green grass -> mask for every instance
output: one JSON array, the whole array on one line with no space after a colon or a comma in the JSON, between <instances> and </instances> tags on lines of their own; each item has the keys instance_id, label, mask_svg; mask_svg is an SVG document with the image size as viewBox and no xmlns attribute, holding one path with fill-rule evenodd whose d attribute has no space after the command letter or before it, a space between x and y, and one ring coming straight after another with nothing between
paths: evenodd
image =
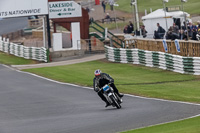
<instances>
[{"instance_id":1,"label":"green grass","mask_svg":"<svg viewBox=\"0 0 200 133\"><path fill-rule=\"evenodd\" d=\"M151 7L154 10L158 9L163 8L163 5L162 0L137 0L138 2L138 6L139 12L140 12L144 13L145 9L147 9L149 13ZM192 14L200 14L200 8L199 10L200 1L198 0L188 0L188 2L183 4L184 6L184 10L189 13ZM118 0L117 2L119 5L120 6L115 8L118 10L119 10L127 12L132 12L131 8L130 3L131 0ZM168 1L170 2L166 3L166 7L169 6L181 5L181 0L170 0Z\"/></svg>"},{"instance_id":2,"label":"green grass","mask_svg":"<svg viewBox=\"0 0 200 133\"><path fill-rule=\"evenodd\" d=\"M200 84L199 79L200 77L191 75L187 75L166 71L160 69L154 68L149 68L142 66L133 65L129 64L111 63L100 61L93 61L89 62L64 66L50 67L45 68L29 69L24 71L26 71L35 73L39 75L60 81L65 82L72 83L80 85L88 86L92 86L94 75L93 73L95 69L100 69L104 72L108 73L115 79L115 83L118 88L120 92L149 97L153 97L157 98L166 99L189 102L200 103Z\"/></svg>"},{"instance_id":3,"label":"green grass","mask_svg":"<svg viewBox=\"0 0 200 133\"><path fill-rule=\"evenodd\" d=\"M16 65L31 64L35 64L38 62L36 61L30 60L19 57L18 57L11 55L1 52L0 53L0 62L1 64L12 65Z\"/></svg>"},{"instance_id":4,"label":"green grass","mask_svg":"<svg viewBox=\"0 0 200 133\"><path fill-rule=\"evenodd\" d=\"M200 117L195 117L197 118L193 118L189 119L176 122L165 124L149 127L135 130L124 132L122 133L199 133L200 131L200 125L199 127L200 121Z\"/></svg>"}]
</instances>

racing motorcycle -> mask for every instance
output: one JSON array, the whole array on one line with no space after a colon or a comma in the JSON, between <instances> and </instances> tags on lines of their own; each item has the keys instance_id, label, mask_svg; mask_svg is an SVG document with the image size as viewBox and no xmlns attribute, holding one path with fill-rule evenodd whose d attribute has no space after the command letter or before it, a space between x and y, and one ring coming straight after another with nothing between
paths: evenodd
<instances>
[{"instance_id":1,"label":"racing motorcycle","mask_svg":"<svg viewBox=\"0 0 200 133\"><path fill-rule=\"evenodd\" d=\"M121 107L120 103L121 104L122 103L122 99L115 93L112 87L110 87L110 84L105 84L100 90L100 91L103 90L103 94L106 98L107 100L112 106L117 108L118 109L122 108Z\"/></svg>"}]
</instances>

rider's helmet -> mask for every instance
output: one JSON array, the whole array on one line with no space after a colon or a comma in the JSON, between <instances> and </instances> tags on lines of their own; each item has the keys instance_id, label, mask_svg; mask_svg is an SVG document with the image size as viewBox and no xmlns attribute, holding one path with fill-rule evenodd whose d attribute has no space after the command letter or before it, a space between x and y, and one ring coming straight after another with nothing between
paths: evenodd
<instances>
[{"instance_id":1,"label":"rider's helmet","mask_svg":"<svg viewBox=\"0 0 200 133\"><path fill-rule=\"evenodd\" d=\"M99 76L101 74L101 70L100 69L96 69L98 70L95 70L94 74L96 75L94 76Z\"/></svg>"}]
</instances>

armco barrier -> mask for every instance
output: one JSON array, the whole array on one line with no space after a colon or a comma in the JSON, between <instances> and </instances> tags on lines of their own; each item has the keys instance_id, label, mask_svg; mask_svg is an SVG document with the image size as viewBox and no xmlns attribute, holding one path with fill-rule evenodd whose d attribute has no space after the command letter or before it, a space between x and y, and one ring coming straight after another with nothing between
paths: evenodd
<instances>
[{"instance_id":1,"label":"armco barrier","mask_svg":"<svg viewBox=\"0 0 200 133\"><path fill-rule=\"evenodd\" d=\"M48 62L48 53L46 48L42 47L27 47L25 46L12 43L11 44L7 38L7 40L4 38L0 37L0 51L11 54L16 56L21 57L28 59L32 59L40 61Z\"/></svg>"},{"instance_id":2,"label":"armco barrier","mask_svg":"<svg viewBox=\"0 0 200 133\"><path fill-rule=\"evenodd\" d=\"M174 55L162 52L148 51L137 49L131 49L115 48L107 46L105 46L105 51L106 57L109 61L123 63L127 63L138 64L147 66L152 67L157 67L163 69L172 71L184 74L189 74L200 75L200 57L185 57L177 55Z\"/></svg>"}]
</instances>

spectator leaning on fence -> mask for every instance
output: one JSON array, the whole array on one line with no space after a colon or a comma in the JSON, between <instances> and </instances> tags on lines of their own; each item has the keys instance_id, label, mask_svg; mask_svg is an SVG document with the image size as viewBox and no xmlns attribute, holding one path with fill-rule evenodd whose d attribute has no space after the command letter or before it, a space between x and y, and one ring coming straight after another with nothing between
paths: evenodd
<instances>
[{"instance_id":1,"label":"spectator leaning on fence","mask_svg":"<svg viewBox=\"0 0 200 133\"><path fill-rule=\"evenodd\" d=\"M192 40L197 40L196 36L197 34L197 28L195 24L192 24Z\"/></svg>"},{"instance_id":2,"label":"spectator leaning on fence","mask_svg":"<svg viewBox=\"0 0 200 133\"><path fill-rule=\"evenodd\" d=\"M181 29L179 34L179 38L177 39L183 40L187 40L187 31L185 31L182 29Z\"/></svg>"},{"instance_id":3,"label":"spectator leaning on fence","mask_svg":"<svg viewBox=\"0 0 200 133\"><path fill-rule=\"evenodd\" d=\"M141 32L144 39L147 35L147 32L144 25L141 26Z\"/></svg>"},{"instance_id":4,"label":"spectator leaning on fence","mask_svg":"<svg viewBox=\"0 0 200 133\"><path fill-rule=\"evenodd\" d=\"M179 30L178 26L174 23L173 22L172 31L172 35L171 39L174 40L179 38Z\"/></svg>"},{"instance_id":5,"label":"spectator leaning on fence","mask_svg":"<svg viewBox=\"0 0 200 133\"><path fill-rule=\"evenodd\" d=\"M129 22L128 28L128 32L129 34L133 33L134 29L134 26L130 20Z\"/></svg>"},{"instance_id":6,"label":"spectator leaning on fence","mask_svg":"<svg viewBox=\"0 0 200 133\"><path fill-rule=\"evenodd\" d=\"M130 25L126 25L124 28L123 32L124 34L128 34L128 26Z\"/></svg>"},{"instance_id":7,"label":"spectator leaning on fence","mask_svg":"<svg viewBox=\"0 0 200 133\"><path fill-rule=\"evenodd\" d=\"M157 25L158 29L154 31L154 39L163 39L164 33L165 35L165 30L161 27L159 23L157 23Z\"/></svg>"}]
</instances>

